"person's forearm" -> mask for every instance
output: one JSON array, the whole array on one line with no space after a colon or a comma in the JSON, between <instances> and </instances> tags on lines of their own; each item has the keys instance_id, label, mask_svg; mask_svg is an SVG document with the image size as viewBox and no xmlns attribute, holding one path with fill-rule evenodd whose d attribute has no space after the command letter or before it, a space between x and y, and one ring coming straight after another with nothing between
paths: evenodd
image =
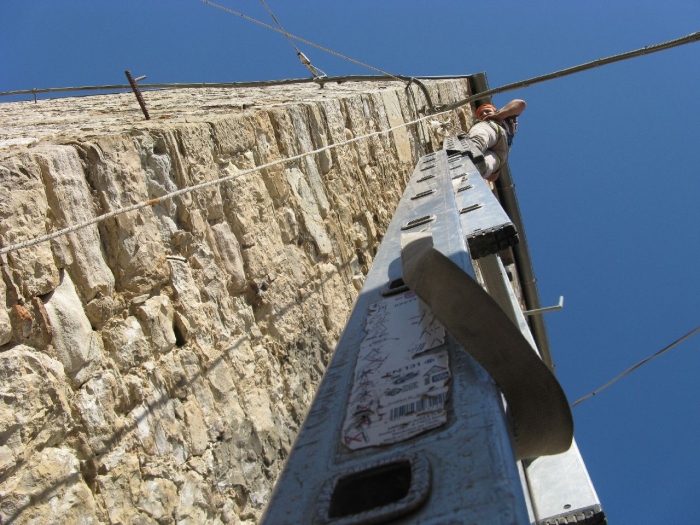
<instances>
[{"instance_id":1,"label":"person's forearm","mask_svg":"<svg viewBox=\"0 0 700 525\"><path fill-rule=\"evenodd\" d=\"M511 101L504 106L494 114L492 118L503 119L512 116L517 116L521 114L526 108L526 104L524 100L516 99Z\"/></svg>"}]
</instances>

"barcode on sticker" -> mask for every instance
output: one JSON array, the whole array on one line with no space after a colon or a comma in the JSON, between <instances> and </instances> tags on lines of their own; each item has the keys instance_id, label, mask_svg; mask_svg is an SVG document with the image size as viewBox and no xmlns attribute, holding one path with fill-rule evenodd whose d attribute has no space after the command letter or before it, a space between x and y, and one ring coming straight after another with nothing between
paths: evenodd
<instances>
[{"instance_id":1,"label":"barcode on sticker","mask_svg":"<svg viewBox=\"0 0 700 525\"><path fill-rule=\"evenodd\" d=\"M436 396L424 397L417 401L413 402L391 409L390 414L390 420L393 421L412 413L418 413L427 411L443 405L447 399L447 393L442 393Z\"/></svg>"}]
</instances>

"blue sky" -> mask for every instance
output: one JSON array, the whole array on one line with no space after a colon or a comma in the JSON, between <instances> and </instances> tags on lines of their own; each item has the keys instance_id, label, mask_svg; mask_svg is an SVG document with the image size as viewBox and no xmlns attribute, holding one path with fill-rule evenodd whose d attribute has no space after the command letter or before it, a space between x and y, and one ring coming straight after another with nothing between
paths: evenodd
<instances>
[{"instance_id":1,"label":"blue sky","mask_svg":"<svg viewBox=\"0 0 700 525\"><path fill-rule=\"evenodd\" d=\"M700 187L698 129L700 118L700 42L495 97L497 105L517 96L528 101L510 159L543 304L554 304L565 295L565 308L546 317L559 380L572 402L700 324L700 287L695 273L700 255ZM573 2L539 1L482 3L442 0L428 2L355 0L350 2L268 0L268 4L290 32L393 73L408 75L444 75L486 72L493 87L700 31L700 1L601 1ZM0 20L0 91L36 88L125 83L124 70L149 77L147 82L219 82L306 77L285 37L194 0L121 0L117 2L35 0L4 3ZM573 410L578 443L611 524L696 522L695 498L700 489L700 381L700 334ZM300 43L313 63L331 75L372 73ZM269 17L257 0L220 0L223 4L269 23Z\"/></svg>"}]
</instances>

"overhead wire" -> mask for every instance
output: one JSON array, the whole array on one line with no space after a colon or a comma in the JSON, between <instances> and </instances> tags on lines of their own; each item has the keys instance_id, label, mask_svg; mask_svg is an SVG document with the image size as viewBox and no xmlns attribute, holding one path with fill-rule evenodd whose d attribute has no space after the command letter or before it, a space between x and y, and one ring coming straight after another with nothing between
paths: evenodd
<instances>
[{"instance_id":1,"label":"overhead wire","mask_svg":"<svg viewBox=\"0 0 700 525\"><path fill-rule=\"evenodd\" d=\"M260 0L261 3L282 32L283 32L285 37L296 52L297 56L303 65L307 68L314 78L327 76L323 71L313 65L306 55L295 45L289 34L283 27L277 18L264 0Z\"/></svg>"},{"instance_id":2,"label":"overhead wire","mask_svg":"<svg viewBox=\"0 0 700 525\"><path fill-rule=\"evenodd\" d=\"M205 4L235 15L269 29L285 35L289 40L293 39L311 46L340 58L351 62L355 64L382 74L403 82L407 80L362 62L315 43L275 27L249 16L211 1L212 0L200 0Z\"/></svg>"},{"instance_id":3,"label":"overhead wire","mask_svg":"<svg viewBox=\"0 0 700 525\"><path fill-rule=\"evenodd\" d=\"M625 60L639 56L654 53L690 43L696 42L700 40L700 31L679 38L627 52L602 58L572 67L556 71L551 73L504 85L500 87L479 93L480 98L485 98L492 95L527 87L554 79L563 77L608 64ZM470 96L469 98L444 106L438 109L445 110L454 109L475 98Z\"/></svg>"},{"instance_id":4,"label":"overhead wire","mask_svg":"<svg viewBox=\"0 0 700 525\"><path fill-rule=\"evenodd\" d=\"M654 354L640 361L617 376L613 379L594 391L579 399L570 406L572 408L586 400L593 397L630 373L648 362L662 355L681 343L693 336L696 333L700 331L700 325L690 332Z\"/></svg>"},{"instance_id":5,"label":"overhead wire","mask_svg":"<svg viewBox=\"0 0 700 525\"><path fill-rule=\"evenodd\" d=\"M264 0L260 0L261 3L267 11L273 20L277 25L291 45L297 53L301 53L300 49L295 45L293 40L290 37L289 33L283 28L281 24L277 18L268 6Z\"/></svg>"}]
</instances>

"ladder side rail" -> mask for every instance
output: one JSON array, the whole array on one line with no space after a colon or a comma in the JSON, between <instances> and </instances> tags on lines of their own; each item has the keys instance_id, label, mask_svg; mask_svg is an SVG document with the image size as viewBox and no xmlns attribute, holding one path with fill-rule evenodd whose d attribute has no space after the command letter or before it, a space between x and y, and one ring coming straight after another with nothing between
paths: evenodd
<instances>
[{"instance_id":1,"label":"ladder side rail","mask_svg":"<svg viewBox=\"0 0 700 525\"><path fill-rule=\"evenodd\" d=\"M575 440L567 452L552 456L543 456L532 461L522 462L525 476L523 488L528 493L534 515L534 522L538 525L557 525L569 523L578 523L595 525L605 523L605 514ZM535 351L539 351L499 255L490 255L475 262L481 283L520 329Z\"/></svg>"}]
</instances>

